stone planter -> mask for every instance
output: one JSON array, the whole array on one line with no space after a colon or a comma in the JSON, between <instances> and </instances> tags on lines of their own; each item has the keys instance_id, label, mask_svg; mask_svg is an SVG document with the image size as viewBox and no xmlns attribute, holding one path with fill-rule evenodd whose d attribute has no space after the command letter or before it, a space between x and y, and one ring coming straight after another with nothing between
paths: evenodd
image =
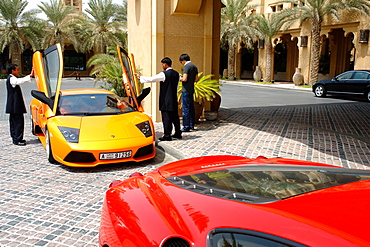
<instances>
[{"instance_id":1,"label":"stone planter","mask_svg":"<svg viewBox=\"0 0 370 247\"><path fill-rule=\"evenodd\" d=\"M301 72L301 68L299 68L297 67L295 72L292 78L293 81L296 86L302 85L304 84L304 80L303 76Z\"/></svg>"},{"instance_id":2,"label":"stone planter","mask_svg":"<svg viewBox=\"0 0 370 247\"><path fill-rule=\"evenodd\" d=\"M214 111L204 111L204 118L208 121L213 121L217 119L218 115L218 113Z\"/></svg>"},{"instance_id":3,"label":"stone planter","mask_svg":"<svg viewBox=\"0 0 370 247\"><path fill-rule=\"evenodd\" d=\"M194 102L195 118L195 123L199 123L199 121L201 117L203 114L203 104L197 103L199 102Z\"/></svg>"},{"instance_id":4,"label":"stone planter","mask_svg":"<svg viewBox=\"0 0 370 247\"><path fill-rule=\"evenodd\" d=\"M220 107L221 101L221 96L218 94L217 93L211 102L210 109L210 110L215 112L219 112L218 111Z\"/></svg>"},{"instance_id":5,"label":"stone planter","mask_svg":"<svg viewBox=\"0 0 370 247\"><path fill-rule=\"evenodd\" d=\"M260 81L262 77L262 73L259 67L260 66L256 66L256 69L254 73L253 74L254 81L258 82L259 81Z\"/></svg>"},{"instance_id":6,"label":"stone planter","mask_svg":"<svg viewBox=\"0 0 370 247\"><path fill-rule=\"evenodd\" d=\"M228 69L224 69L223 72L223 78L228 78Z\"/></svg>"}]
</instances>

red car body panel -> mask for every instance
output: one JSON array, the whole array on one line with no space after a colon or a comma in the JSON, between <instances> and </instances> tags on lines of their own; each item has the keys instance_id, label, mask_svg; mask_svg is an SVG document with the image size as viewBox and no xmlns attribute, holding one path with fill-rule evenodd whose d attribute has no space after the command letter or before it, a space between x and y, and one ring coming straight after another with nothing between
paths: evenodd
<instances>
[{"instance_id":1,"label":"red car body panel","mask_svg":"<svg viewBox=\"0 0 370 247\"><path fill-rule=\"evenodd\" d=\"M250 165L274 164L278 165L286 164L335 167L323 164L278 158L270 159L260 158L254 159L232 156L210 156L183 160L166 165L143 176L136 176L119 183L115 183L106 193L102 215L99 240L101 246L133 246L140 247L161 246L166 239L177 236L187 240L191 246L206 247L209 232L217 228L230 228L247 229L274 235L310 246L370 246L370 236L367 225L370 219L366 210L370 207L370 179L302 194L274 202L257 204L241 202L204 195L178 187L164 178L171 176L191 174L200 170L216 170L222 167L230 167Z\"/></svg>"}]
</instances>

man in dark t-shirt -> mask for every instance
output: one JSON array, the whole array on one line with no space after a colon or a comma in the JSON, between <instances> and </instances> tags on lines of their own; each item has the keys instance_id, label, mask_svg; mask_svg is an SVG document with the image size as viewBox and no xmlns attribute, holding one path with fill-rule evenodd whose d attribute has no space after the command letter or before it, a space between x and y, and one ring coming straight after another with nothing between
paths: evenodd
<instances>
[{"instance_id":1,"label":"man in dark t-shirt","mask_svg":"<svg viewBox=\"0 0 370 247\"><path fill-rule=\"evenodd\" d=\"M180 76L180 81L182 81L182 107L183 127L182 132L189 132L190 130L194 130L195 120L194 101L193 97L194 91L194 83L198 81L198 70L196 66L191 62L188 54L182 54L179 59L180 63L184 65L183 74L181 78Z\"/></svg>"}]
</instances>

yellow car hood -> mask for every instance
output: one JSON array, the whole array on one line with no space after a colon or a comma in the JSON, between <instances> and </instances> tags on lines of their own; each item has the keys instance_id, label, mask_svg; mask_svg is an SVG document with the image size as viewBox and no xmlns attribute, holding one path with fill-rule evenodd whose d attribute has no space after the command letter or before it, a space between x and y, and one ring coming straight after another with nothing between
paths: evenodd
<instances>
[{"instance_id":1,"label":"yellow car hood","mask_svg":"<svg viewBox=\"0 0 370 247\"><path fill-rule=\"evenodd\" d=\"M100 141L117 140L123 139L144 137L143 133L134 125L146 120L141 120L139 114L123 114L122 115L102 116L90 116L82 117L81 120L80 134L79 138L80 142Z\"/></svg>"},{"instance_id":2,"label":"yellow car hood","mask_svg":"<svg viewBox=\"0 0 370 247\"><path fill-rule=\"evenodd\" d=\"M142 113L134 112L130 113L118 115L83 116L84 117L76 116L64 116L58 119L59 120L57 124L58 126L76 128L80 130L79 138L79 142L90 142L101 141L120 140L124 139L145 137L142 133L135 125L145 121L149 121L149 117Z\"/></svg>"}]
</instances>

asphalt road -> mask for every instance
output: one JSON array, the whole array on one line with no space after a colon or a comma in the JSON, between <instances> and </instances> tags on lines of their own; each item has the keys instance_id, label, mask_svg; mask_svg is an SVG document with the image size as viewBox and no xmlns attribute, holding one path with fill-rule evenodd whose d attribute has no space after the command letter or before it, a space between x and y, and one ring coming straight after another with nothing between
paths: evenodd
<instances>
[{"instance_id":1,"label":"asphalt road","mask_svg":"<svg viewBox=\"0 0 370 247\"><path fill-rule=\"evenodd\" d=\"M228 108L245 108L260 107L283 106L293 106L316 105L326 104L347 103L353 102L353 100L363 100L361 99L353 99L330 96L325 98L319 98L314 96L310 89L304 90L295 90L283 88L269 87L264 87L257 85L248 85L230 82L222 83L221 92L222 96L221 107Z\"/></svg>"}]
</instances>

